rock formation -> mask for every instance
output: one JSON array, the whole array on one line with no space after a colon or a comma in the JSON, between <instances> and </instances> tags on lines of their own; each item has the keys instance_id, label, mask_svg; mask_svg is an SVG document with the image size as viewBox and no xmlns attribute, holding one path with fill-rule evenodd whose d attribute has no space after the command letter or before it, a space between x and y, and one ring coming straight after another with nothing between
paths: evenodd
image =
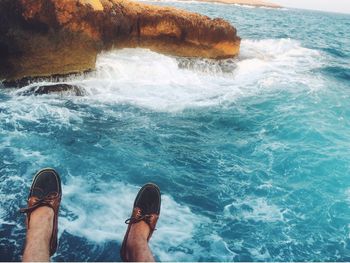
<instances>
[{"instance_id":1,"label":"rock formation","mask_svg":"<svg viewBox=\"0 0 350 263\"><path fill-rule=\"evenodd\" d=\"M205 16L167 7L160 7L122 0L0 0L0 79L15 80L27 77L50 76L50 75L74 73L94 69L97 55L100 51L114 48L133 47L141 47L164 53L180 56L215 58L225 58L235 56L239 51L240 39L236 33L236 29L227 22L221 19L211 19Z\"/></svg>"}]
</instances>

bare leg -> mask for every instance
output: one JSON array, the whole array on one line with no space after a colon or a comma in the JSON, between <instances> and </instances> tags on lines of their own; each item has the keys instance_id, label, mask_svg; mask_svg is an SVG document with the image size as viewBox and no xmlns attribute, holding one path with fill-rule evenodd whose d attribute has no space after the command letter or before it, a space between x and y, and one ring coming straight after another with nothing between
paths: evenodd
<instances>
[{"instance_id":1,"label":"bare leg","mask_svg":"<svg viewBox=\"0 0 350 263\"><path fill-rule=\"evenodd\" d=\"M127 252L128 260L134 262L155 262L155 260L152 254L148 245L147 239L150 232L150 228L149 227L144 221L141 221L137 223L132 225L128 236L127 245Z\"/></svg>"},{"instance_id":2,"label":"bare leg","mask_svg":"<svg viewBox=\"0 0 350 263\"><path fill-rule=\"evenodd\" d=\"M52 233L54 212L52 208L46 207L40 207L31 213L29 227L27 231L26 242L23 258L23 262L48 262L50 258L49 253L49 246L50 240Z\"/></svg>"}]
</instances>

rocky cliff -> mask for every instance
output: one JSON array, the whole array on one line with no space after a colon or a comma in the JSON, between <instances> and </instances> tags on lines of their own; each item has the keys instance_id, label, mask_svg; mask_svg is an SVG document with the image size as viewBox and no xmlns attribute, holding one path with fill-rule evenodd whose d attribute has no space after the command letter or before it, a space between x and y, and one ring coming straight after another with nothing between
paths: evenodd
<instances>
[{"instance_id":1,"label":"rocky cliff","mask_svg":"<svg viewBox=\"0 0 350 263\"><path fill-rule=\"evenodd\" d=\"M240 39L236 33L236 29L227 22L221 19L211 19L205 16L171 8L154 6L122 0L0 0L0 79L13 80L29 77L46 76L86 71L94 68L97 54L103 50L127 47L144 47L155 51L174 55L183 56L215 58L225 58L235 56L239 51Z\"/></svg>"}]
</instances>

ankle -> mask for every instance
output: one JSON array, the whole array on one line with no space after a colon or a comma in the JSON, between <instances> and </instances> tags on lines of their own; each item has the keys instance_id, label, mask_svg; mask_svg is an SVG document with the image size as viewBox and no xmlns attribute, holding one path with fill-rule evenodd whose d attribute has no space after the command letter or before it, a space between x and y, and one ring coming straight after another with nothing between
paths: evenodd
<instances>
[{"instance_id":1,"label":"ankle","mask_svg":"<svg viewBox=\"0 0 350 263\"><path fill-rule=\"evenodd\" d=\"M130 248L140 245L145 244L147 244L148 241L147 241L150 231L149 226L143 221L141 221L137 223L132 225L129 233L127 243L127 247Z\"/></svg>"}]
</instances>

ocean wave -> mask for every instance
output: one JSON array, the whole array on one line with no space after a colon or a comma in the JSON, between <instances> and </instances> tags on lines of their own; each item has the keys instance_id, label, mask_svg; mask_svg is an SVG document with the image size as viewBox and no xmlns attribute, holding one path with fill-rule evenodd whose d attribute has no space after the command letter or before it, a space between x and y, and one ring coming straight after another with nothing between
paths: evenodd
<instances>
[{"instance_id":1,"label":"ocean wave","mask_svg":"<svg viewBox=\"0 0 350 263\"><path fill-rule=\"evenodd\" d=\"M288 88L291 83L297 83L293 87L316 90L322 86L322 79L315 77L310 71L321 66L320 52L302 47L298 41L287 39L268 39L266 40L243 40L240 55L235 59L217 60L190 58L178 58L164 55L143 49L126 49L113 51L100 54L97 60L96 71L87 75L68 78L64 83L80 87L87 95L83 98L77 98L80 102L89 100L89 104L94 103L125 103L147 108L157 111L178 111L188 108L213 106L233 102L240 98L255 95L262 91L270 92L275 89ZM25 92L38 83L34 83L29 86L15 92L16 94ZM39 85L48 85L46 81ZM60 82L52 82L56 84Z\"/></svg>"},{"instance_id":2,"label":"ocean wave","mask_svg":"<svg viewBox=\"0 0 350 263\"><path fill-rule=\"evenodd\" d=\"M235 102L238 99L249 96L253 96L262 92L271 92L282 89L289 89L291 82L294 90L305 89L317 90L323 86L322 79L312 74L312 70L322 65L319 52L301 46L300 42L290 39L267 39L265 40L242 40L240 55L236 58L221 60L190 58L180 58L163 55L144 49L125 49L106 52L99 55L97 60L96 71L79 76L71 76L65 79L33 83L21 89L12 91L13 95L27 94L37 86L41 86L63 83L77 87L81 90L80 94L85 94L84 98L73 98L69 92L53 95L44 95L43 100L47 100L47 96L58 102L61 96L68 97L80 103L98 104L103 103L131 104L157 111L180 111L187 108L223 105ZM28 112L28 118L35 118L35 112L46 112L50 114L50 108L42 109L45 105L33 104L34 114ZM71 114L67 112L60 114L54 111L58 118L74 118L75 113ZM20 100L22 105L31 102L31 98L17 98L13 103ZM61 122L66 124L68 119ZM20 105L18 111L24 107Z\"/></svg>"},{"instance_id":3,"label":"ocean wave","mask_svg":"<svg viewBox=\"0 0 350 263\"><path fill-rule=\"evenodd\" d=\"M140 49L133 50L127 49L103 54L98 58L97 65L96 79L88 79L80 84L95 98L106 101L113 101L119 103L129 103L159 111L176 111L191 107L211 106L234 101L238 98L255 94L263 89L267 91L282 87L276 84L285 83L284 88L291 82L305 84L302 86L316 89L322 86L322 81L307 72L320 66L320 52L302 47L298 41L287 39L269 39L267 40L243 40L239 57L235 59L221 60L175 58ZM129 76L134 76L131 80Z\"/></svg>"}]
</instances>

